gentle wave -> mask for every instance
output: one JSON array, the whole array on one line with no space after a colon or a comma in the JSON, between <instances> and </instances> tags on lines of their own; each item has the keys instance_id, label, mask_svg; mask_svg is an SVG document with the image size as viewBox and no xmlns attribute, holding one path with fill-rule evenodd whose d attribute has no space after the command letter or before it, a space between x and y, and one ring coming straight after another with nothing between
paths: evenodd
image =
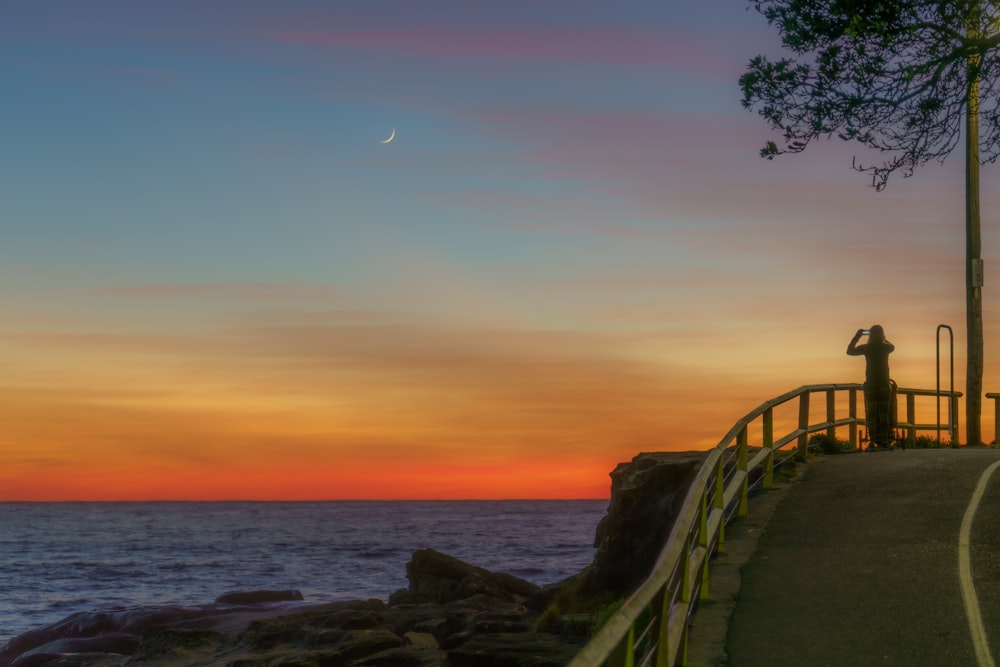
<instances>
[{"instance_id":1,"label":"gentle wave","mask_svg":"<svg viewBox=\"0 0 1000 667\"><path fill-rule=\"evenodd\" d=\"M309 601L381 598L406 585L405 565L415 549L432 548L488 569L507 572L539 584L553 583L577 572L592 561L595 529L607 509L607 500L577 501L394 501L160 503L0 503L0 642L78 611L119 609L145 605L205 603L227 591L298 588Z\"/></svg>"}]
</instances>

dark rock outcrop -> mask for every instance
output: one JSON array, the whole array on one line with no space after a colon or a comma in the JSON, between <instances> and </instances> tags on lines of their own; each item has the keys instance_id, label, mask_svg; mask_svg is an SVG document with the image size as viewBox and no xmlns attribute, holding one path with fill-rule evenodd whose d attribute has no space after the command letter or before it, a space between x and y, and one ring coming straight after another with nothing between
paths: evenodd
<instances>
[{"instance_id":1,"label":"dark rock outcrop","mask_svg":"<svg viewBox=\"0 0 1000 667\"><path fill-rule=\"evenodd\" d=\"M149 643L184 648L193 641L204 643L218 639L222 634L241 631L256 620L281 617L301 611L305 604L301 602L273 602L242 605L216 604L188 607L171 606L138 608L115 612L79 612L48 626L19 635L0 648L0 667L27 667L31 665L68 664L69 656L81 656L79 660L93 660L96 655L105 655L104 662L99 661L95 664L116 664L117 656L141 653L149 648ZM62 662L54 662L56 654Z\"/></svg>"},{"instance_id":2,"label":"dark rock outcrop","mask_svg":"<svg viewBox=\"0 0 1000 667\"><path fill-rule=\"evenodd\" d=\"M88 660L95 659L99 654L115 658L122 658L135 652L141 640L140 636L119 632L110 632L91 637L57 639L25 652L20 655L11 663L12 667L27 667L34 665L50 664L59 660L68 654L82 655Z\"/></svg>"},{"instance_id":3,"label":"dark rock outcrop","mask_svg":"<svg viewBox=\"0 0 1000 667\"><path fill-rule=\"evenodd\" d=\"M332 665L440 667L451 664L450 654L472 640L489 645L491 638L522 634L518 646L536 646L532 656L555 652L557 661L579 649L578 639L565 643L557 637L531 633L534 614L522 605L526 594L535 592L539 587L509 575L491 572L429 549L416 552L407 567L412 587L396 597L420 601L387 605L379 600L308 604L298 595L275 595L273 591L227 594L211 604L197 607L153 607L110 613L100 612L76 614L50 626L21 635L0 648L0 667L51 667L69 665L196 667L200 666L253 667L260 665ZM514 653L504 665L535 664L518 662Z\"/></svg>"},{"instance_id":4,"label":"dark rock outcrop","mask_svg":"<svg viewBox=\"0 0 1000 667\"><path fill-rule=\"evenodd\" d=\"M586 582L587 590L593 594L607 593L616 596L627 595L646 579L651 572L680 510L689 487L705 459L707 452L639 453L630 463L620 463L611 474L611 501L607 514L597 527L595 542L597 552Z\"/></svg>"}]
</instances>

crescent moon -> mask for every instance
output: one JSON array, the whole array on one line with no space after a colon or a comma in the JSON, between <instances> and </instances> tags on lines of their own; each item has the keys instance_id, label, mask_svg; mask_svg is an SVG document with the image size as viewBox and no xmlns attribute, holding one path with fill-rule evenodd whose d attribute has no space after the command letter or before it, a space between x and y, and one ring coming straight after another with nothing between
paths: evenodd
<instances>
[{"instance_id":1,"label":"crescent moon","mask_svg":"<svg viewBox=\"0 0 1000 667\"><path fill-rule=\"evenodd\" d=\"M383 140L380 140L380 143L385 144L387 144L392 141L395 135L395 129L393 128L391 133L389 137Z\"/></svg>"}]
</instances>

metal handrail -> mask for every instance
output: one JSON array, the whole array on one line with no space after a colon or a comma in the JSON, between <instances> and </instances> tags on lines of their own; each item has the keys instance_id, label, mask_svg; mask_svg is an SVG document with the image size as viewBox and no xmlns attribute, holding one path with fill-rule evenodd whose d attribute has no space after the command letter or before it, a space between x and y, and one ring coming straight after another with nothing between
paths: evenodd
<instances>
[{"instance_id":1,"label":"metal handrail","mask_svg":"<svg viewBox=\"0 0 1000 667\"><path fill-rule=\"evenodd\" d=\"M940 403L941 369L940 338L942 330L946 330L949 335L950 369L950 391L954 394L954 337L952 328L946 324L939 324L936 331L936 371L938 399L937 402L937 421L939 425L937 429L937 441L939 445L941 441L940 428ZM956 432L950 430L949 435L953 441L956 436ZM953 408L952 402L949 400L949 411ZM953 422L949 413L949 425Z\"/></svg>"},{"instance_id":2,"label":"metal handrail","mask_svg":"<svg viewBox=\"0 0 1000 667\"><path fill-rule=\"evenodd\" d=\"M799 456L805 456L810 435L823 430L833 439L837 428L849 428L849 443L858 447L858 425L865 421L857 416L857 393L863 389L861 384L822 384L802 386L765 402L737 421L714 449L710 450L691 484L663 549L650 575L596 633L567 667L626 667L643 666L670 667L678 663L686 665L689 618L694 611L694 595L703 600L709 598L709 562L715 551L725 551L725 526L732 516L744 517L748 512L750 477L760 468L764 489L772 487L776 451L795 441ZM916 422L915 397L948 395L955 403L962 393L899 388L896 393L906 397L907 419L898 425L912 443L916 431L938 429L940 424L920 424ZM797 398L799 402L797 418L787 432L775 438L775 409ZM814 394L825 394L826 410L822 416L813 418L810 411L810 397ZM751 457L750 426L760 420L759 450ZM843 392L848 394L847 415L838 417L836 395ZM957 419L957 410L950 410L950 420Z\"/></svg>"}]
</instances>

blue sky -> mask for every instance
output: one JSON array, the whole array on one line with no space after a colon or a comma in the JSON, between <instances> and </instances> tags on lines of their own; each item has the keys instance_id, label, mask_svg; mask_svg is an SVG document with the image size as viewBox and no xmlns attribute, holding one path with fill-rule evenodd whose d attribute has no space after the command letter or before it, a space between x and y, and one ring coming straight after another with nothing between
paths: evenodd
<instances>
[{"instance_id":1,"label":"blue sky","mask_svg":"<svg viewBox=\"0 0 1000 667\"><path fill-rule=\"evenodd\" d=\"M934 331L939 321L953 324L960 349L964 340L962 155L925 167L876 194L850 166L854 147L831 141L769 163L756 155L769 134L762 120L741 108L737 80L752 55L776 52L777 38L759 15L739 2L514 3L294 2L6 2L0 10L0 74L5 82L3 157L0 161L0 308L0 367L7 434L0 439L0 482L21 498L39 473L86 464L99 467L70 494L98 496L104 467L163 483L119 492L121 497L202 497L208 484L232 498L285 493L238 484L278 465L301 477L304 497L393 496L378 467L386 460L421 461L477 479L497 467L523 471L521 487L502 481L461 486L442 473L437 489L446 496L601 495L611 467L641 450L707 448L758 403L804 383L858 381L864 369L842 352L855 329L880 321L895 344L894 374L902 386L933 387ZM994 167L983 168L987 391L992 391L997 304L989 292L991 261L996 255ZM65 479L37 492L53 498Z\"/></svg>"}]
</instances>

